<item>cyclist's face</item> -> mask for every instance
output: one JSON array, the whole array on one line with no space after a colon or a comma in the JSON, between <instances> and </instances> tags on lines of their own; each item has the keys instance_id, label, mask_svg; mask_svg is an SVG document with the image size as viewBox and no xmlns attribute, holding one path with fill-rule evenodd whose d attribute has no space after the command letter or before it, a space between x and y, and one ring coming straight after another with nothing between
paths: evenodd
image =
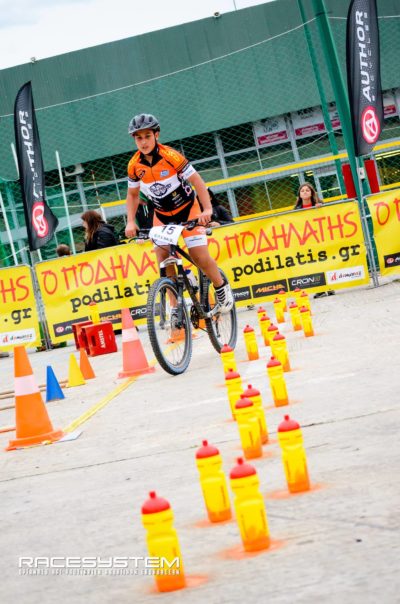
<instances>
[{"instance_id":1,"label":"cyclist's face","mask_svg":"<svg viewBox=\"0 0 400 604\"><path fill-rule=\"evenodd\" d=\"M149 129L144 129L146 130L141 130L134 135L135 142L137 146L139 151L146 155L146 154L150 154L153 150L156 144L157 138L158 140L159 133Z\"/></svg>"}]
</instances>

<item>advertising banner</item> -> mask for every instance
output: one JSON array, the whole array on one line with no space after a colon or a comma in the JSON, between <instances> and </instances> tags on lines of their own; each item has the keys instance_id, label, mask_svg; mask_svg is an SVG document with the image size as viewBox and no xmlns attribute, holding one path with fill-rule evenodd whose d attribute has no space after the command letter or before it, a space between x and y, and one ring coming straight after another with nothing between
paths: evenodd
<instances>
[{"instance_id":1,"label":"advertising banner","mask_svg":"<svg viewBox=\"0 0 400 604\"><path fill-rule=\"evenodd\" d=\"M257 146L268 146L288 142L289 137L284 116L278 116L276 117L267 119L253 124L254 135Z\"/></svg>"},{"instance_id":2,"label":"advertising banner","mask_svg":"<svg viewBox=\"0 0 400 604\"><path fill-rule=\"evenodd\" d=\"M16 149L25 219L30 250L36 250L47 244L52 238L58 223L58 218L52 213L45 200L45 187L44 170L39 137L34 108L31 83L27 82L19 90L15 101L14 114L14 124L16 144Z\"/></svg>"},{"instance_id":3,"label":"advertising banner","mask_svg":"<svg viewBox=\"0 0 400 604\"><path fill-rule=\"evenodd\" d=\"M378 140L381 132L383 121L383 108L380 69L380 47L376 0L351 0L347 18L346 47L347 82L356 157L370 153Z\"/></svg>"},{"instance_id":4,"label":"advertising banner","mask_svg":"<svg viewBox=\"0 0 400 604\"><path fill-rule=\"evenodd\" d=\"M305 210L240 222L214 229L209 241L210 254L228 275L238 306L261 302L275 295L278 290L292 291L297 288L305 289L310 292L344 288L369 283L364 243L357 203L351 201ZM71 337L73 323L89 319L89 302L96 301L102 319L108 319L120 326L120 309L128 306L135 321L145 319L148 289L159 274L153 245L148 242L144 244L127 244L40 263L35 266L44 304L52 342L60 342Z\"/></svg>"},{"instance_id":5,"label":"advertising banner","mask_svg":"<svg viewBox=\"0 0 400 604\"><path fill-rule=\"evenodd\" d=\"M38 318L35 295L30 267L23 265L15 267L0 269L0 350L6 351L17 345L39 346L41 344Z\"/></svg>"},{"instance_id":6,"label":"advertising banner","mask_svg":"<svg viewBox=\"0 0 400 604\"><path fill-rule=\"evenodd\" d=\"M374 238L377 250L380 271L381 275L400 274L400 188L392 191L371 196L367 198L367 201L373 224L374 234Z\"/></svg>"}]
</instances>

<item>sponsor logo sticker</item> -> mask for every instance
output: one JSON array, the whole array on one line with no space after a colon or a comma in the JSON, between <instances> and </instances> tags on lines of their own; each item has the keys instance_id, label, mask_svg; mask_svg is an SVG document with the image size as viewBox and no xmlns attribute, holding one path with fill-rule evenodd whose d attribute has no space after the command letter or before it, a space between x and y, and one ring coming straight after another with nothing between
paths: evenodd
<instances>
[{"instance_id":1,"label":"sponsor logo sticker","mask_svg":"<svg viewBox=\"0 0 400 604\"><path fill-rule=\"evenodd\" d=\"M45 206L43 201L35 203L32 208L32 223L35 231L38 237L43 238L48 234L49 230L49 226L47 221L44 215Z\"/></svg>"},{"instance_id":2,"label":"sponsor logo sticker","mask_svg":"<svg viewBox=\"0 0 400 604\"><path fill-rule=\"evenodd\" d=\"M287 280L277 280L279 281L268 282L252 286L252 294L254 298L262 297L276 294L278 292L281 290L287 291Z\"/></svg>"},{"instance_id":3,"label":"sponsor logo sticker","mask_svg":"<svg viewBox=\"0 0 400 604\"><path fill-rule=\"evenodd\" d=\"M374 107L369 106L364 109L361 118L361 125L363 137L366 142L370 144L374 143L378 140L381 129L380 123Z\"/></svg>"},{"instance_id":4,"label":"sponsor logo sticker","mask_svg":"<svg viewBox=\"0 0 400 604\"><path fill-rule=\"evenodd\" d=\"M335 284L345 282L353 281L362 280L365 276L364 266L358 266L349 268L327 271L327 284Z\"/></svg>"},{"instance_id":5,"label":"sponsor logo sticker","mask_svg":"<svg viewBox=\"0 0 400 604\"><path fill-rule=\"evenodd\" d=\"M232 290L233 295L236 302L237 301L238 302L243 300L247 300L251 298L250 289L249 287L243 287L239 288L236 288Z\"/></svg>"},{"instance_id":6,"label":"sponsor logo sticker","mask_svg":"<svg viewBox=\"0 0 400 604\"><path fill-rule=\"evenodd\" d=\"M291 291L295 290L297 288L303 289L317 287L321 286L326 284L325 278L325 274L321 272L322 273L317 273L290 278L288 279L289 287Z\"/></svg>"},{"instance_id":7,"label":"sponsor logo sticker","mask_svg":"<svg viewBox=\"0 0 400 604\"><path fill-rule=\"evenodd\" d=\"M395 253L387 255L384 256L384 263L385 267L392 267L399 266L400 264L400 252L395 252Z\"/></svg>"},{"instance_id":8,"label":"sponsor logo sticker","mask_svg":"<svg viewBox=\"0 0 400 604\"><path fill-rule=\"evenodd\" d=\"M169 170L163 170L160 172L160 176L163 177L168 176L170 172Z\"/></svg>"},{"instance_id":9,"label":"sponsor logo sticker","mask_svg":"<svg viewBox=\"0 0 400 604\"><path fill-rule=\"evenodd\" d=\"M32 342L36 340L36 334L35 329L31 328L30 329L11 331L13 332L4 332L0 333L0 344L4 346L11 345L16 345L21 343Z\"/></svg>"}]
</instances>

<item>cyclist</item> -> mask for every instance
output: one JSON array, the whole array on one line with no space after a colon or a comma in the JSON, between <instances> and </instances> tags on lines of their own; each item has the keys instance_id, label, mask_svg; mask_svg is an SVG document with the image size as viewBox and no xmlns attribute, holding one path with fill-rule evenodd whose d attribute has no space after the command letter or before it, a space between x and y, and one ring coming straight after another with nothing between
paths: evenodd
<instances>
[{"instance_id":1,"label":"cyclist","mask_svg":"<svg viewBox=\"0 0 400 604\"><path fill-rule=\"evenodd\" d=\"M174 149L158 142L160 130L159 121L152 115L143 113L133 117L129 124L129 134L133 136L138 149L128 164L127 221L125 232L127 237L134 237L137 232L135 218L139 203L139 190L150 200L154 207L153 225L157 226L188 221L197 218L199 224L191 231L184 229L182 234L191 257L213 283L220 312L227 313L232 309L234 302L229 284L223 280L216 263L209 254L205 227L211 220L212 208L208 191L204 181L185 157ZM156 246L155 251L159 263L169 256L168 248Z\"/></svg>"}]
</instances>

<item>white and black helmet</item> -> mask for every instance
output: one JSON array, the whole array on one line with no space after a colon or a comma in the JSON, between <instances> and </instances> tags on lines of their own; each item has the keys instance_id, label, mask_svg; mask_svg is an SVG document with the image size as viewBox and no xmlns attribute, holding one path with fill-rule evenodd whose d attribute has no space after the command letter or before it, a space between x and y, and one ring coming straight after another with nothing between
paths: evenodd
<instances>
[{"instance_id":1,"label":"white and black helmet","mask_svg":"<svg viewBox=\"0 0 400 604\"><path fill-rule=\"evenodd\" d=\"M146 129L150 129L156 132L160 132L160 125L157 119L154 115L142 113L133 117L129 124L128 131L130 135L133 135L139 131Z\"/></svg>"}]
</instances>

